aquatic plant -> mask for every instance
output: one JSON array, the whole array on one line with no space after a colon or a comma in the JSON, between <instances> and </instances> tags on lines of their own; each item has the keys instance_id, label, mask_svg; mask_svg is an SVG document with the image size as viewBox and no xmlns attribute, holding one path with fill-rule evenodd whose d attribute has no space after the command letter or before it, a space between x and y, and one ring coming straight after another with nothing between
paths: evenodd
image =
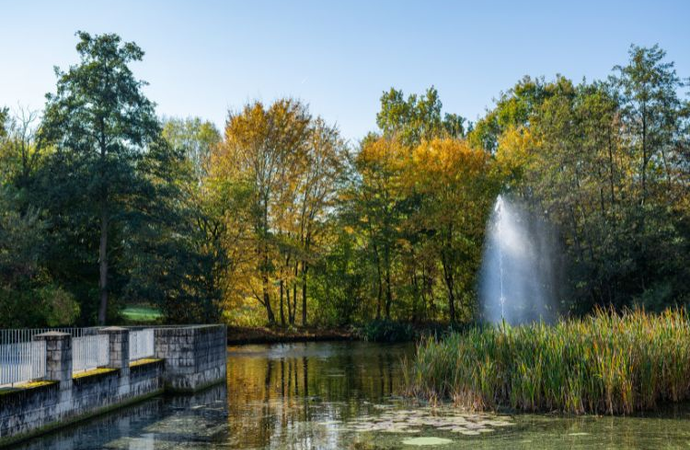
<instances>
[{"instance_id":1,"label":"aquatic plant","mask_svg":"<svg viewBox=\"0 0 690 450\"><path fill-rule=\"evenodd\" d=\"M513 327L505 323L496 326L476 327L462 333L453 333L441 340L427 339L420 343L414 360L406 362L406 386L410 394L429 399L450 399L460 406L475 410L507 409L522 411L556 411L579 414L584 413L626 414L654 408L663 402L675 402L690 399L690 325L685 310L669 309L660 314L652 314L641 310L627 311L619 314L608 310L599 310L586 318L563 320L552 326L538 323Z\"/></svg>"}]
</instances>

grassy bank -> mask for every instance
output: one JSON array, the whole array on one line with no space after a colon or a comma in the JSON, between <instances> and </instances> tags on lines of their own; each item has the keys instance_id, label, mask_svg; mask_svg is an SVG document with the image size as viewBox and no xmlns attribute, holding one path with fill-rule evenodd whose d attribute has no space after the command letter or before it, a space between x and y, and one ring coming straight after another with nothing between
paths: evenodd
<instances>
[{"instance_id":1,"label":"grassy bank","mask_svg":"<svg viewBox=\"0 0 690 450\"><path fill-rule=\"evenodd\" d=\"M584 319L563 321L554 326L539 324L517 327L508 326L473 328L464 333L454 333L439 341L429 339L420 344L415 360L409 362L407 385L410 393L424 398L451 399L460 406L478 410L507 408L522 411L556 411L579 414L587 413L625 414L651 409L663 402L675 402L690 399L690 326L685 311L668 310L659 315L636 311L618 315L602 311Z\"/></svg>"}]
</instances>

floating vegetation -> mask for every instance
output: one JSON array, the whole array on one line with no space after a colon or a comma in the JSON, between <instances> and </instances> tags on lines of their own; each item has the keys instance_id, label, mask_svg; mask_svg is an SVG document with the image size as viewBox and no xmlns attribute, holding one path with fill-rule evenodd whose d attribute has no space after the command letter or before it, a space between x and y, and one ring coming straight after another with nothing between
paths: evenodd
<instances>
[{"instance_id":1,"label":"floating vegetation","mask_svg":"<svg viewBox=\"0 0 690 450\"><path fill-rule=\"evenodd\" d=\"M405 433L414 434L420 433L431 428L435 431L441 431L468 436L476 436L486 433L493 432L496 428L514 425L510 417L484 414L467 414L452 408L426 408L387 410L376 416L363 415L346 423L342 429L349 431L361 432Z\"/></svg>"},{"instance_id":2,"label":"floating vegetation","mask_svg":"<svg viewBox=\"0 0 690 450\"><path fill-rule=\"evenodd\" d=\"M551 327L540 323L516 327L503 324L496 327L475 328L461 334L452 334L442 341L429 340L419 346L416 357L407 371L406 384L411 395L436 399L446 398L469 410L495 410L503 408L526 411L557 411L580 414L586 413L626 414L656 408L661 402L677 402L690 399L690 324L684 310L669 310L657 315L638 310L618 314L600 310L585 319L563 321Z\"/></svg>"},{"instance_id":3,"label":"floating vegetation","mask_svg":"<svg viewBox=\"0 0 690 450\"><path fill-rule=\"evenodd\" d=\"M419 437L417 438L413 438L405 440L402 442L404 445L423 446L432 446L443 445L448 444L453 442L452 440L443 438L433 437Z\"/></svg>"}]
</instances>

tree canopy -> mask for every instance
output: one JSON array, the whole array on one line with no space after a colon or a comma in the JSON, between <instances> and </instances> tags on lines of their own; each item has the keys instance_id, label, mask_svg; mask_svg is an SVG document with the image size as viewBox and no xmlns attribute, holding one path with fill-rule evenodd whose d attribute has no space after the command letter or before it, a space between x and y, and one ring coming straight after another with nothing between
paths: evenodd
<instances>
[{"instance_id":1,"label":"tree canopy","mask_svg":"<svg viewBox=\"0 0 690 450\"><path fill-rule=\"evenodd\" d=\"M511 195L556 230L566 274L557 302L560 313L581 314L603 305L654 309L690 303L690 106L686 83L660 47L630 47L628 62L614 67L608 79L575 83L562 75L551 79L526 76L504 92L475 124L444 108L435 87L407 96L395 87L383 92L373 130L356 143L345 141L337 127L310 111L308 104L288 96L269 102L252 101L229 113L222 132L202 117L160 118L131 67L145 56L142 48L113 34L95 35L78 32L78 64L56 71L57 83L42 112L0 110L0 327L121 322L123 306L140 303L158 308L170 324L222 320L234 325L343 326L381 320L416 322L465 322L481 320L476 291L487 220L497 194Z\"/></svg>"}]
</instances>

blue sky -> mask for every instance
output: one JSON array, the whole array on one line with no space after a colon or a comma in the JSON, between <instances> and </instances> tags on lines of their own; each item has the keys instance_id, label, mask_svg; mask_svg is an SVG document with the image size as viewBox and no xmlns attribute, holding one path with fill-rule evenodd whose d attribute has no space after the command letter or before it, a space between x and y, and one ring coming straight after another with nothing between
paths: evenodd
<instances>
[{"instance_id":1,"label":"blue sky","mask_svg":"<svg viewBox=\"0 0 690 450\"><path fill-rule=\"evenodd\" d=\"M54 65L64 68L77 61L75 30L94 33L113 32L139 44L146 52L144 61L134 66L135 74L150 83L145 93L158 104L158 113L170 116L201 116L222 127L229 109L235 110L254 98L267 102L282 96L297 97L310 104L311 112L339 125L345 137L355 142L374 127L380 94L392 86L411 92L421 92L431 84L437 87L445 109L475 120L501 91L509 88L525 74L553 77L558 72L575 80L607 77L613 65L625 63L629 44L648 45L661 44L683 78L690 76L690 1L490 1L260 1L60 1L0 1L0 105L43 108L45 93L55 89Z\"/></svg>"}]
</instances>

